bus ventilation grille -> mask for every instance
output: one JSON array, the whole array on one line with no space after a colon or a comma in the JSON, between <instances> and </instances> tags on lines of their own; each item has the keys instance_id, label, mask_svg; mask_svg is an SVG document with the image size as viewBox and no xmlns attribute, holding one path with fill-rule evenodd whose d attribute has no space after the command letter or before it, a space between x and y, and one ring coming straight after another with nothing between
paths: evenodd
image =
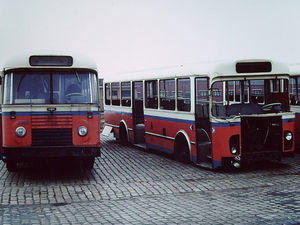
<instances>
[{"instance_id":1,"label":"bus ventilation grille","mask_svg":"<svg viewBox=\"0 0 300 225\"><path fill-rule=\"evenodd\" d=\"M33 129L32 132L32 146L63 146L72 145L72 129Z\"/></svg>"}]
</instances>

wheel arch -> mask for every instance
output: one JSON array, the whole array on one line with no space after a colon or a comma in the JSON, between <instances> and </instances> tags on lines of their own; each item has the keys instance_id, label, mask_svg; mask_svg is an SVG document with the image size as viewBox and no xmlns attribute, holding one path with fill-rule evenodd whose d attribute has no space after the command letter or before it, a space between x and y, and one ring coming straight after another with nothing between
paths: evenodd
<instances>
[{"instance_id":1,"label":"wheel arch","mask_svg":"<svg viewBox=\"0 0 300 225\"><path fill-rule=\"evenodd\" d=\"M122 141L129 142L129 136L128 127L126 121L122 119L120 122L119 129L119 139ZM124 139L126 136L126 140ZM126 133L121 133L124 132Z\"/></svg>"},{"instance_id":2,"label":"wheel arch","mask_svg":"<svg viewBox=\"0 0 300 225\"><path fill-rule=\"evenodd\" d=\"M176 134L174 144L174 155L175 153L178 149L181 144L182 146L182 144L184 140L187 146L189 151L189 155L190 161L192 161L192 157L191 144L190 139L187 133L183 130L179 130Z\"/></svg>"}]
</instances>

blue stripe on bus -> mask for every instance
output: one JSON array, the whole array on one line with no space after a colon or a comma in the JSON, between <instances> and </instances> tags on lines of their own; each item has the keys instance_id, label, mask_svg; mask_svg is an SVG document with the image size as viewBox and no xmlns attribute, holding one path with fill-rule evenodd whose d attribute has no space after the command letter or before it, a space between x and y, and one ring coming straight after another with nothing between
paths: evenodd
<instances>
[{"instance_id":1,"label":"blue stripe on bus","mask_svg":"<svg viewBox=\"0 0 300 225\"><path fill-rule=\"evenodd\" d=\"M193 120L188 120L173 118L166 117L156 116L144 115L147 120L147 118L150 119L154 119L173 122L184 123L189 124L193 124L196 122Z\"/></svg>"},{"instance_id":2,"label":"blue stripe on bus","mask_svg":"<svg viewBox=\"0 0 300 225\"><path fill-rule=\"evenodd\" d=\"M212 126L217 127L224 127L237 126L241 126L241 122L235 122L219 123L214 123L216 122L212 123ZM290 118L286 119L282 119L283 124L284 123L295 122L295 118Z\"/></svg>"},{"instance_id":3,"label":"blue stripe on bus","mask_svg":"<svg viewBox=\"0 0 300 225\"><path fill-rule=\"evenodd\" d=\"M126 112L115 111L109 110L105 110L106 113L118 114L123 115L132 116L132 115L131 111L130 113Z\"/></svg>"},{"instance_id":4,"label":"blue stripe on bus","mask_svg":"<svg viewBox=\"0 0 300 225\"><path fill-rule=\"evenodd\" d=\"M43 116L56 115L54 116L61 115L72 115L76 116L81 115L87 115L88 112L91 112L89 111L64 111L56 112L56 111L52 113L48 112L16 112L15 116L33 116L31 115ZM3 112L2 115L5 116L11 116L10 112ZM96 111L92 111L93 115L100 115L100 112Z\"/></svg>"},{"instance_id":5,"label":"blue stripe on bus","mask_svg":"<svg viewBox=\"0 0 300 225\"><path fill-rule=\"evenodd\" d=\"M241 123L240 122L236 122L232 123L233 122L230 122L226 123L212 123L212 126L215 127L226 127L237 126L241 126Z\"/></svg>"},{"instance_id":6,"label":"blue stripe on bus","mask_svg":"<svg viewBox=\"0 0 300 225\"><path fill-rule=\"evenodd\" d=\"M166 121L175 122L191 124L193 124L196 122L193 120L188 120L173 118L159 116L155 116L147 115L145 113L144 117L149 119L154 119ZM122 112L118 111L106 110L104 111L110 113L114 114L127 115L132 116L132 113Z\"/></svg>"}]
</instances>

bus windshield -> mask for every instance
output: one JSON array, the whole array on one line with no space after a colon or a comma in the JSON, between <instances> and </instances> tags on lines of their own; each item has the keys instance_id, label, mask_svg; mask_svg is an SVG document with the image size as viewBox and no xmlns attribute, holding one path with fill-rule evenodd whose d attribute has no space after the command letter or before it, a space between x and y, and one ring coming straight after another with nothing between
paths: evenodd
<instances>
[{"instance_id":1,"label":"bus windshield","mask_svg":"<svg viewBox=\"0 0 300 225\"><path fill-rule=\"evenodd\" d=\"M13 72L5 74L4 85L3 104L54 104L98 103L98 95L96 74L90 72L64 71L43 72L43 71L22 71L18 72Z\"/></svg>"},{"instance_id":2,"label":"bus windshield","mask_svg":"<svg viewBox=\"0 0 300 225\"><path fill-rule=\"evenodd\" d=\"M212 97L213 103L212 114L217 117L229 117L239 115L244 115L266 113L270 113L282 111L289 111L289 104L288 83L288 79L275 79L273 80L246 80L224 81L215 82L212 87Z\"/></svg>"}]
</instances>

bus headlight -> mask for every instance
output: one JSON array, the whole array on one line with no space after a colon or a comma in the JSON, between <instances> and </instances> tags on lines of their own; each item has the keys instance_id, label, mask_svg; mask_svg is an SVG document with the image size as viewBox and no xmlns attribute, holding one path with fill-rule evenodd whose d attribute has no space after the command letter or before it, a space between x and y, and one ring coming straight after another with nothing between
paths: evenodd
<instances>
[{"instance_id":1,"label":"bus headlight","mask_svg":"<svg viewBox=\"0 0 300 225\"><path fill-rule=\"evenodd\" d=\"M291 132L290 131L286 131L288 132L285 132L285 139L288 141L292 140L293 136Z\"/></svg>"},{"instance_id":2,"label":"bus headlight","mask_svg":"<svg viewBox=\"0 0 300 225\"><path fill-rule=\"evenodd\" d=\"M229 145L230 149L229 149L231 154L234 155L238 155L239 153L240 144L239 141L239 135L234 135L230 137L229 141Z\"/></svg>"},{"instance_id":3,"label":"bus headlight","mask_svg":"<svg viewBox=\"0 0 300 225\"><path fill-rule=\"evenodd\" d=\"M234 145L233 148L232 146L230 150L231 154L235 155L236 153L237 155L238 150Z\"/></svg>"},{"instance_id":4,"label":"bus headlight","mask_svg":"<svg viewBox=\"0 0 300 225\"><path fill-rule=\"evenodd\" d=\"M88 131L87 127L83 126L80 126L78 129L78 135L83 137L87 135Z\"/></svg>"},{"instance_id":5,"label":"bus headlight","mask_svg":"<svg viewBox=\"0 0 300 225\"><path fill-rule=\"evenodd\" d=\"M25 136L26 134L26 129L25 128L21 126L22 127L17 127L15 131L16 136L20 137L20 138Z\"/></svg>"}]
</instances>

